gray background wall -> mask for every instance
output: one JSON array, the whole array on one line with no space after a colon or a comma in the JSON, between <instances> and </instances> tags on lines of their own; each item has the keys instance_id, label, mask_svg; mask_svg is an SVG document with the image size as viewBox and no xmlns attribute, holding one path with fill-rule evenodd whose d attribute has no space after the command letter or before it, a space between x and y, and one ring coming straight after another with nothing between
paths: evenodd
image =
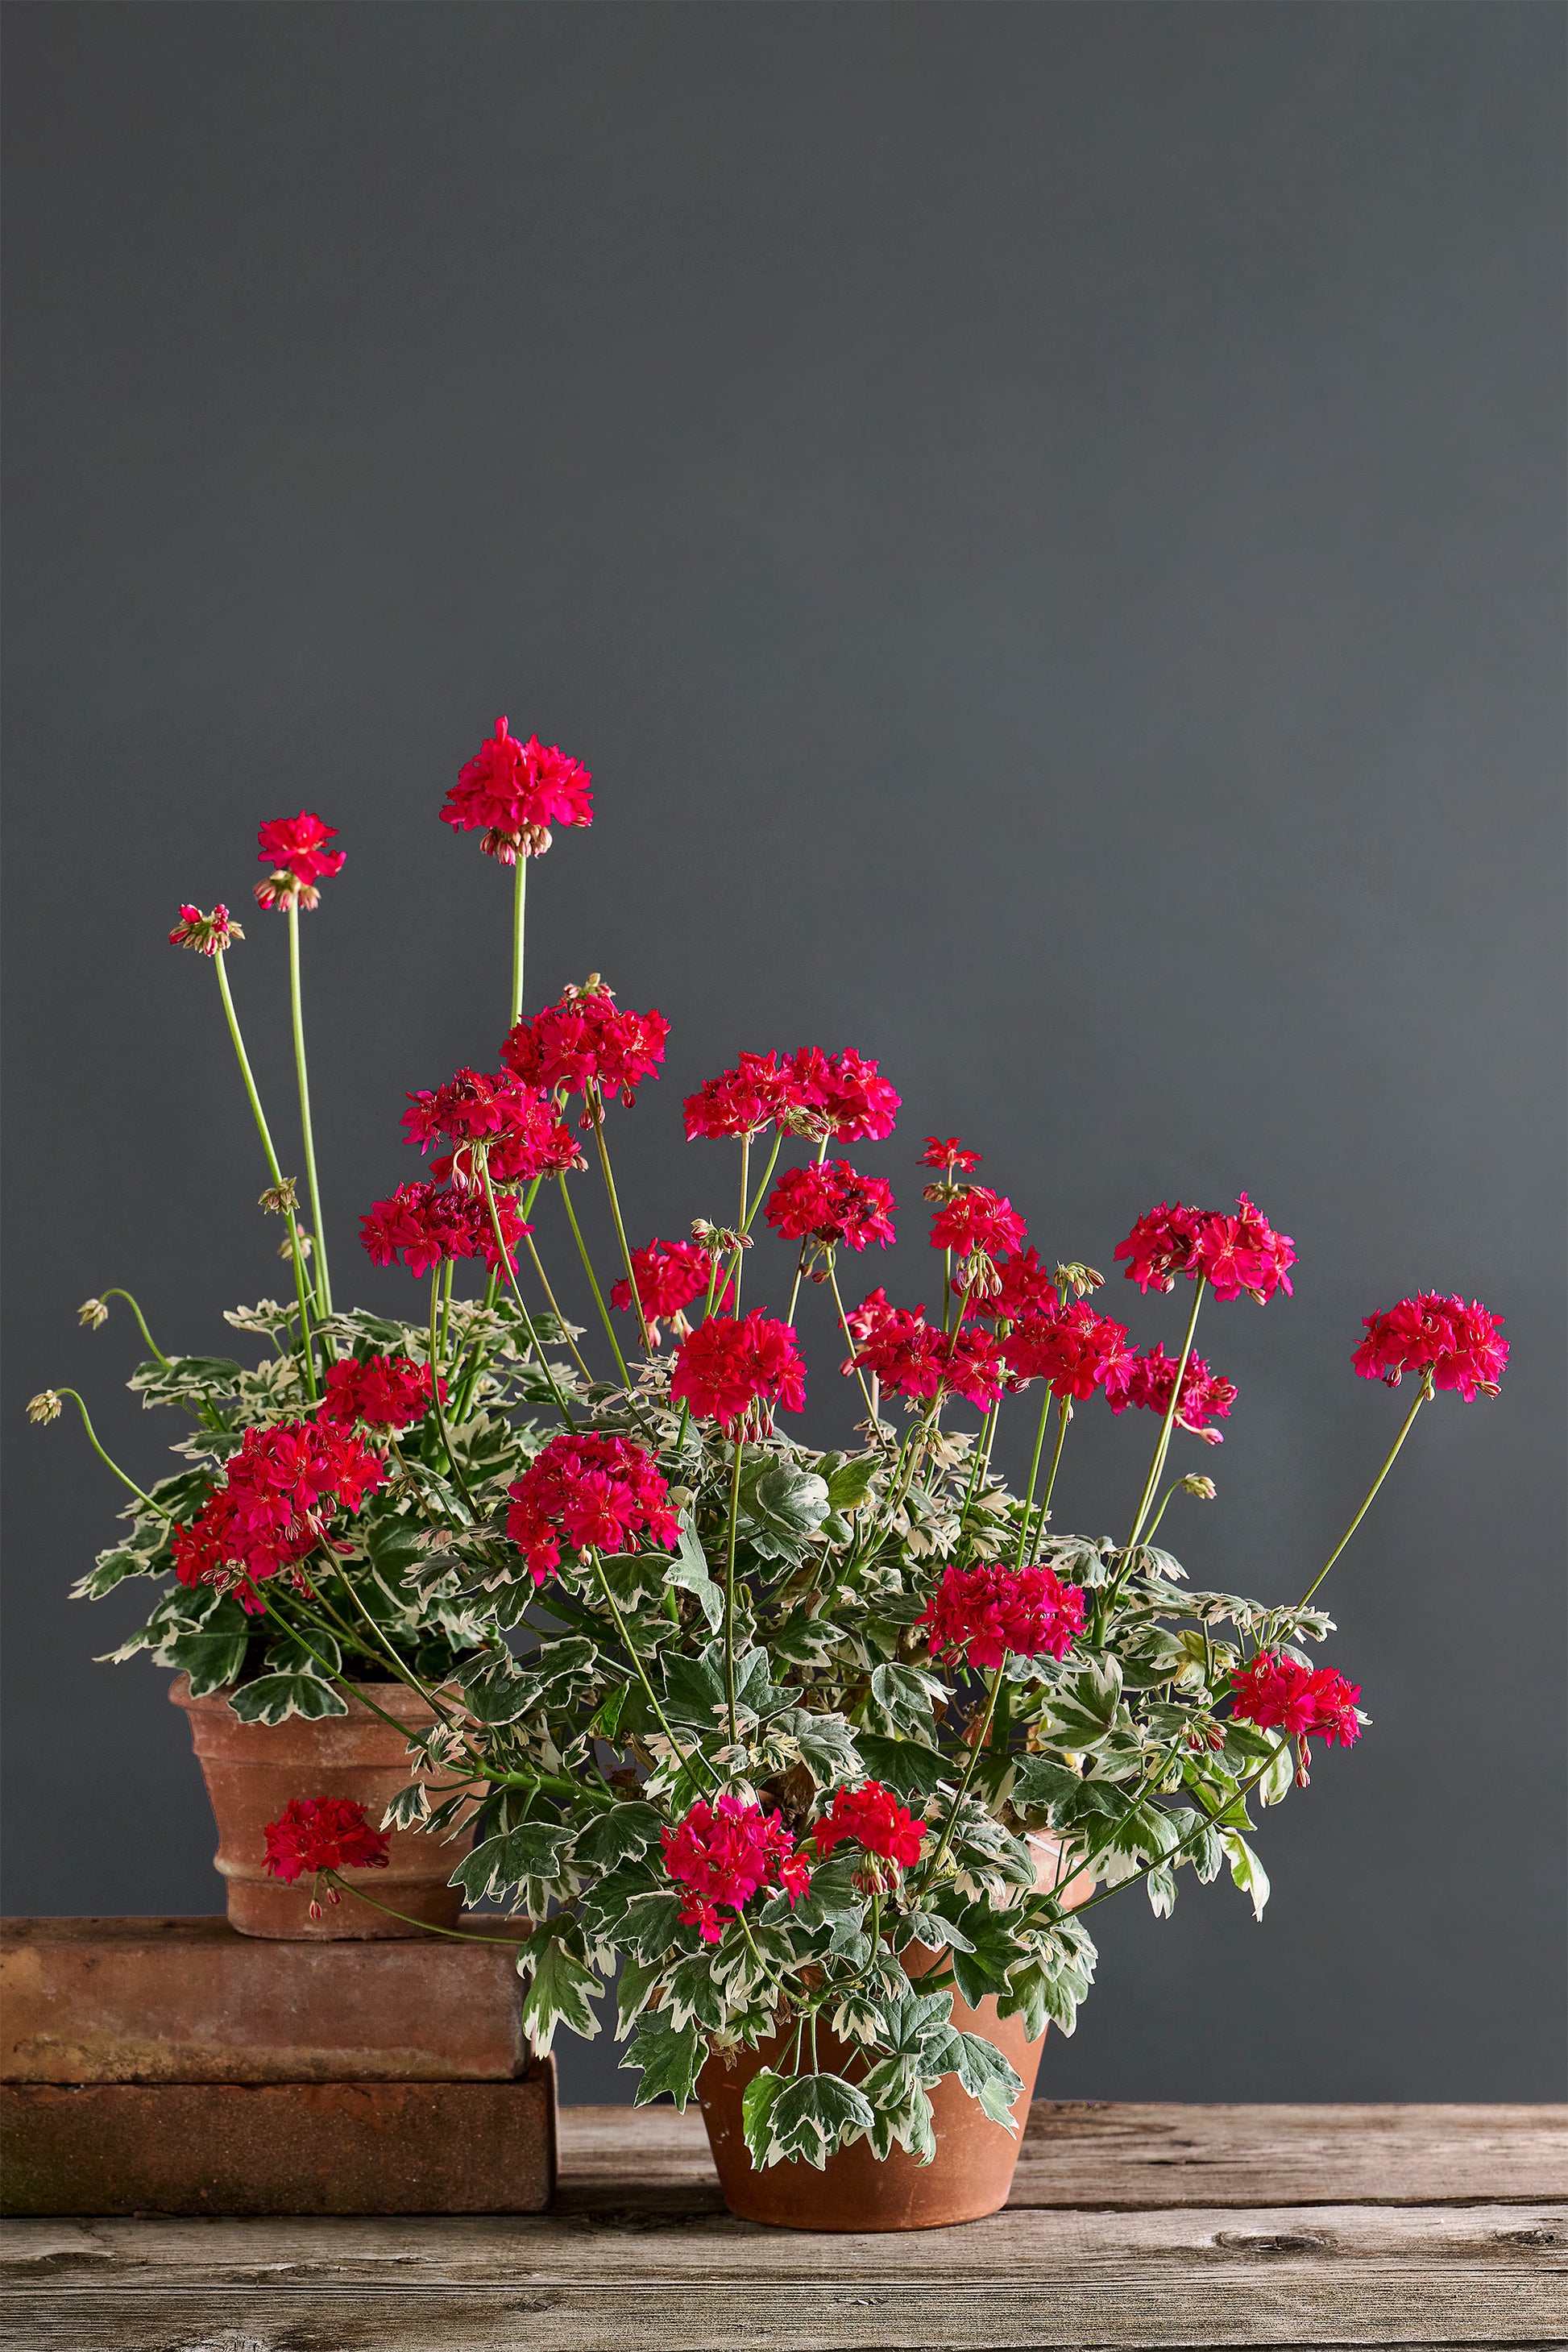
<instances>
[{"instance_id":1,"label":"gray background wall","mask_svg":"<svg viewBox=\"0 0 1568 2352\"><path fill-rule=\"evenodd\" d=\"M594 967L675 1024L667 1077L617 1130L641 1233L724 1212L731 1158L679 1140L679 1095L748 1048L810 1040L879 1054L907 1098L901 1132L862 1163L892 1175L908 1238L868 1279L936 1295L913 1164L920 1136L956 1128L984 1148L1046 1252L1109 1263L1134 1213L1166 1195L1221 1202L1244 1184L1301 1253L1295 1302L1210 1316L1204 1339L1241 1390L1217 1478L1172 1538L1204 1580L1284 1597L1320 1563L1382 1456L1401 1402L1356 1380L1360 1316L1421 1285L1479 1295L1507 1315L1513 1360L1502 1400L1440 1402L1330 1591L1374 1727L1267 1822L1274 1906L1260 1928L1229 1887L1191 1892L1159 1927L1138 1895L1101 1913L1102 1980L1077 2040L1052 2044L1041 2089L1056 2096L1508 2099L1562 2095L1562 15L1555 7L22 6L10 12L11 1368L8 1908L179 1912L219 1907L199 1781L162 1676L90 1664L132 1622L133 1595L86 1610L65 1589L109 1536L116 1490L68 1424L28 1432L26 1395L70 1381L96 1398L110 1446L151 1475L172 1429L132 1405L131 1327L79 1333L86 1294L125 1283L169 1346L208 1349L221 1307L277 1289L261 1177L208 972L163 944L180 898L247 899L259 819L305 804L340 826L350 863L307 929L319 1123L340 1289L353 1282L355 1212L407 1172L402 1091L494 1055L507 987L505 878L435 820L456 767L502 709L593 769L593 833L563 838L535 880L529 1001ZM1068 1454L1060 1524L1119 1528L1149 1425L1085 1414ZM282 924L257 913L232 963L265 1090L287 1126ZM847 1421L819 1298L809 1432ZM1113 1299L1142 1341L1176 1331L1181 1300ZM567 2095L618 2095L601 2049L567 2056ZM414 1305L415 1286L359 1265L364 1300ZM754 1259L755 1295L780 1308L784 1255Z\"/></svg>"}]
</instances>

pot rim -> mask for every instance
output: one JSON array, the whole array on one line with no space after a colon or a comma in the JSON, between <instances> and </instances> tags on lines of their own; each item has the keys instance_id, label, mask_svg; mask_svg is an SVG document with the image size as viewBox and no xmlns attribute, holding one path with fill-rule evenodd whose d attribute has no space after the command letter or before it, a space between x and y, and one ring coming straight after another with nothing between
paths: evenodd
<instances>
[{"instance_id":1,"label":"pot rim","mask_svg":"<svg viewBox=\"0 0 1568 2352\"><path fill-rule=\"evenodd\" d=\"M400 1681L361 1684L335 1680L333 1685L347 1700L347 1716L321 1718L323 1722L335 1723L356 1719L376 1720L376 1708L411 1723L434 1722L437 1718L426 1700ZM228 1701L236 1685L197 1696L191 1696L189 1674L183 1671L174 1676L168 1693L169 1702L190 1712L225 1713L237 1723L242 1719L235 1716ZM366 1703L359 1695L362 1690L374 1694L374 1706ZM441 1694L458 1699L460 1695L441 1685ZM268 1727L245 1726L247 1729Z\"/></svg>"}]
</instances>

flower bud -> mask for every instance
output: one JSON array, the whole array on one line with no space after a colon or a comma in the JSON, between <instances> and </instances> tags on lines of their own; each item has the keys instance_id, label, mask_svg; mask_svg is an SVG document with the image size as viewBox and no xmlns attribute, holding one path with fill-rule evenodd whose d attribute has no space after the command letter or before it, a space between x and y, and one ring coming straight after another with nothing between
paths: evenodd
<instances>
[{"instance_id":1,"label":"flower bud","mask_svg":"<svg viewBox=\"0 0 1568 2352\"><path fill-rule=\"evenodd\" d=\"M279 867L253 887L258 905L265 909L279 908L285 911L300 908L307 911L315 909L320 905L320 892L314 885L301 880L288 867Z\"/></svg>"},{"instance_id":2,"label":"flower bud","mask_svg":"<svg viewBox=\"0 0 1568 2352\"><path fill-rule=\"evenodd\" d=\"M36 1424L47 1424L56 1420L63 1410L62 1402L58 1392L50 1389L38 1393L30 1400L26 1409L29 1421Z\"/></svg>"},{"instance_id":3,"label":"flower bud","mask_svg":"<svg viewBox=\"0 0 1568 2352\"><path fill-rule=\"evenodd\" d=\"M1217 1492L1215 1482L1210 1477L1198 1474L1186 1474L1179 1483L1182 1490L1190 1496L1205 1500L1214 1500Z\"/></svg>"},{"instance_id":4,"label":"flower bud","mask_svg":"<svg viewBox=\"0 0 1568 2352\"><path fill-rule=\"evenodd\" d=\"M1068 1262L1056 1266L1054 1278L1059 1292L1070 1291L1075 1297L1080 1298L1094 1289L1103 1286L1104 1278L1095 1268L1078 1262Z\"/></svg>"},{"instance_id":5,"label":"flower bud","mask_svg":"<svg viewBox=\"0 0 1568 2352\"><path fill-rule=\"evenodd\" d=\"M190 949L209 958L226 950L235 940L243 940L245 935L240 926L230 918L226 907L219 902L210 915L204 915L195 905L181 905L178 921L168 936L170 944Z\"/></svg>"},{"instance_id":6,"label":"flower bud","mask_svg":"<svg viewBox=\"0 0 1568 2352\"><path fill-rule=\"evenodd\" d=\"M291 1213L297 1206L296 1181L291 1177L282 1179L279 1184L268 1188L258 1197L258 1205L268 1213Z\"/></svg>"},{"instance_id":7,"label":"flower bud","mask_svg":"<svg viewBox=\"0 0 1568 2352\"><path fill-rule=\"evenodd\" d=\"M86 1328L99 1328L109 1318L109 1310L105 1303L98 1297L91 1297L82 1303L78 1311L79 1323Z\"/></svg>"}]
</instances>

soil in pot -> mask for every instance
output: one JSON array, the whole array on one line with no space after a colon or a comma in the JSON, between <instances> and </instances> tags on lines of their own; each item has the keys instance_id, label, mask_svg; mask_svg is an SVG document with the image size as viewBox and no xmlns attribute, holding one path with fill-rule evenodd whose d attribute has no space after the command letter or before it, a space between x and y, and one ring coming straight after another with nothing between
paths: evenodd
<instances>
[{"instance_id":1,"label":"soil in pot","mask_svg":"<svg viewBox=\"0 0 1568 2352\"><path fill-rule=\"evenodd\" d=\"M743 2136L741 2101L754 2074L788 2054L795 2029L726 2059L712 2054L699 2077L697 2090L725 2203L738 2217L796 2230L844 2232L924 2229L981 2219L999 2210L1008 2196L1045 2040L1026 2041L1021 2019L998 2020L994 1997L971 2009L954 1991L952 2020L959 2030L982 2033L1001 2049L1023 2081L1023 2090L1012 2111L1017 2137L987 2117L952 2074L930 2090L938 2152L926 2166L895 2144L887 2159L878 2161L865 2139L834 2154L820 2170L800 2161L781 2162L761 2170L753 2167ZM818 2028L816 2047L820 2071L854 2074L858 2051ZM1059 1850L1055 1840L1036 1836L1029 1841L1037 1856L1037 1884L1055 1885ZM930 1971L944 1956L913 1945L904 1956L904 1966L914 1978ZM1094 1882L1080 1875L1064 1892L1069 1906L1087 1898Z\"/></svg>"},{"instance_id":2,"label":"soil in pot","mask_svg":"<svg viewBox=\"0 0 1568 2352\"><path fill-rule=\"evenodd\" d=\"M413 1780L432 1780L407 1753L405 1731L384 1721L366 1700L414 1733L435 1720L427 1703L399 1682L345 1687L348 1714L312 1722L294 1716L274 1726L243 1724L222 1692L193 1699L187 1675L180 1675L170 1690L170 1701L186 1711L220 1837L214 1864L227 1884L227 1918L239 1933L268 1938L324 1941L400 1938L458 1924L462 1892L446 1884L465 1850L463 1838L443 1840L414 1830L391 1830L387 1867L345 1873L341 1902L324 1904L321 1919L309 1916L314 1884L307 1877L289 1885L266 1874L266 1824L279 1818L289 1799L331 1797L353 1800L376 1827L391 1800ZM362 1901L347 1888L362 1883L374 1902ZM443 1793L450 1792L451 1780L440 1775ZM374 1903L406 1916L395 1919ZM485 1791L474 1783L476 1805Z\"/></svg>"}]
</instances>

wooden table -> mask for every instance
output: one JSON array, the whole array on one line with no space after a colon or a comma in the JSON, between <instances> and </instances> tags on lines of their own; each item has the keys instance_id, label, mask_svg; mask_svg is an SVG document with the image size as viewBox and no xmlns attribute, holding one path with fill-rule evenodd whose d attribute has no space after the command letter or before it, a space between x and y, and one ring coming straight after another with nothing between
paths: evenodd
<instances>
[{"instance_id":1,"label":"wooden table","mask_svg":"<svg viewBox=\"0 0 1568 2352\"><path fill-rule=\"evenodd\" d=\"M697 2114L581 2107L562 2112L562 2189L551 2214L528 2219L26 2221L5 2225L9 2346L42 2352L721 2352L721 2348L1019 2347L1563 2346L1568 2332L1568 2107L1118 2105L1040 2103L1034 2107L1010 2206L993 2220L949 2231L858 2238L773 2231L731 2219L721 2207Z\"/></svg>"}]
</instances>

